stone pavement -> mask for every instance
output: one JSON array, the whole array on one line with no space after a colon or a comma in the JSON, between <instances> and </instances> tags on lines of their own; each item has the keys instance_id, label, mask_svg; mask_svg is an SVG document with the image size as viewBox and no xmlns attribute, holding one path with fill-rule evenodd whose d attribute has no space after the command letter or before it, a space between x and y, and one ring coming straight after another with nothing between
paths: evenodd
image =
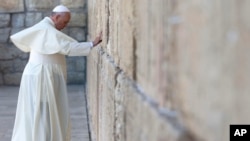
<instances>
[{"instance_id":1,"label":"stone pavement","mask_svg":"<svg viewBox=\"0 0 250 141\"><path fill-rule=\"evenodd\" d=\"M73 86L68 86L68 92L70 111L72 123L72 141L89 141L88 127L86 109L86 102L84 93L84 89L82 85L71 85ZM18 93L18 87L0 86L0 141L9 141L11 140L12 130L13 128L16 109Z\"/></svg>"}]
</instances>

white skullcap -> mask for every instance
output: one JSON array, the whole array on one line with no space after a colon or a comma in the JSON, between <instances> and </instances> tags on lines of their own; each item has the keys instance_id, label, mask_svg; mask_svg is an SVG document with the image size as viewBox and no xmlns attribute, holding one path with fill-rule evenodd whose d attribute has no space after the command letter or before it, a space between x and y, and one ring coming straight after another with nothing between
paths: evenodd
<instances>
[{"instance_id":1,"label":"white skullcap","mask_svg":"<svg viewBox=\"0 0 250 141\"><path fill-rule=\"evenodd\" d=\"M56 6L53 10L53 12L70 12L70 11L66 6L62 5L60 5Z\"/></svg>"}]
</instances>

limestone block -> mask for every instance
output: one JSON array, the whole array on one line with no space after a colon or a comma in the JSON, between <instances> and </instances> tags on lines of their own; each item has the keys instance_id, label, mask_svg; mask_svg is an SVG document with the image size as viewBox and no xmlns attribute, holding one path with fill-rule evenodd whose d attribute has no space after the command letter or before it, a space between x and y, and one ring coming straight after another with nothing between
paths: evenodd
<instances>
[{"instance_id":1,"label":"limestone block","mask_svg":"<svg viewBox=\"0 0 250 141\"><path fill-rule=\"evenodd\" d=\"M118 51L120 62L120 66L123 71L125 71L130 78L132 78L134 77L135 65L136 62L135 57L136 41L135 32L135 22L134 20L135 18L133 14L135 10L133 4L133 0L128 0L124 1L120 1L122 2L119 4L119 12L120 16L116 18L119 18L119 30L118 35L120 40L118 42L118 47L119 47Z\"/></svg>"},{"instance_id":2,"label":"limestone block","mask_svg":"<svg viewBox=\"0 0 250 141\"><path fill-rule=\"evenodd\" d=\"M11 29L9 28L0 28L0 42L5 43L8 41L10 34Z\"/></svg>"},{"instance_id":3,"label":"limestone block","mask_svg":"<svg viewBox=\"0 0 250 141\"><path fill-rule=\"evenodd\" d=\"M71 19L68 25L69 26L76 26L81 27L86 26L86 22L87 18L86 20L86 14L82 12L77 12L79 13L72 12L71 15Z\"/></svg>"},{"instance_id":4,"label":"limestone block","mask_svg":"<svg viewBox=\"0 0 250 141\"><path fill-rule=\"evenodd\" d=\"M7 1L1 1L0 8L0 13L13 12L23 12L24 10L24 5L23 0L9 0Z\"/></svg>"},{"instance_id":5,"label":"limestone block","mask_svg":"<svg viewBox=\"0 0 250 141\"><path fill-rule=\"evenodd\" d=\"M156 2L140 0L136 2L136 8L135 12L137 16L135 20L136 28L136 44L135 42L136 49L135 53L136 59L136 75L138 82L149 95L153 98L158 101L161 106L171 106L171 104L166 105L166 98L171 98L168 92L172 93L172 91L169 91L167 86L170 86L173 80L173 75L169 74L171 70L171 65L174 60L172 60L171 56L174 56L174 51L172 51L171 42L171 35L167 36L167 31L171 30L172 27L167 23L167 19L171 16L171 4L163 0L161 0Z\"/></svg>"},{"instance_id":6,"label":"limestone block","mask_svg":"<svg viewBox=\"0 0 250 141\"><path fill-rule=\"evenodd\" d=\"M77 57L67 57L66 61L67 63L67 71L69 72L73 72L76 66L75 58Z\"/></svg>"},{"instance_id":7,"label":"limestone block","mask_svg":"<svg viewBox=\"0 0 250 141\"><path fill-rule=\"evenodd\" d=\"M92 55L97 53L95 51L91 51L88 57L93 59L88 59L87 66L87 96L89 105L88 106L89 113L90 119L90 123L91 133L92 139L97 141L98 127L99 116L98 116L99 98L98 100L99 92L98 94L99 89L98 84L100 82L97 74L99 69L98 62L98 58L94 57L94 55Z\"/></svg>"},{"instance_id":8,"label":"limestone block","mask_svg":"<svg viewBox=\"0 0 250 141\"><path fill-rule=\"evenodd\" d=\"M22 59L27 59L28 57L28 53L25 53L20 50L12 45L4 45L4 46L0 46L0 51L1 49L0 55L0 59L4 60L8 60L19 59L17 58ZM10 47L7 47L5 46L9 46Z\"/></svg>"},{"instance_id":9,"label":"limestone block","mask_svg":"<svg viewBox=\"0 0 250 141\"><path fill-rule=\"evenodd\" d=\"M73 84L80 84L84 83L85 73L83 72L68 72L67 77L67 83L70 84L68 83Z\"/></svg>"},{"instance_id":10,"label":"limestone block","mask_svg":"<svg viewBox=\"0 0 250 141\"><path fill-rule=\"evenodd\" d=\"M11 23L12 27L24 27L25 25L25 14L21 13L16 13L18 14L14 14L12 15L12 19Z\"/></svg>"},{"instance_id":11,"label":"limestone block","mask_svg":"<svg viewBox=\"0 0 250 141\"><path fill-rule=\"evenodd\" d=\"M7 60L5 61L1 61L0 66L1 73L2 71L4 76L5 73L13 73L14 72L13 63L12 65L12 60Z\"/></svg>"},{"instance_id":12,"label":"limestone block","mask_svg":"<svg viewBox=\"0 0 250 141\"><path fill-rule=\"evenodd\" d=\"M86 0L61 0L61 4L62 4L68 7L69 8L83 8L85 6Z\"/></svg>"},{"instance_id":13,"label":"limestone block","mask_svg":"<svg viewBox=\"0 0 250 141\"><path fill-rule=\"evenodd\" d=\"M52 9L57 5L59 5L59 1L55 0L41 0L43 1L39 0L25 0L26 5L27 4L26 6L28 11L36 11L46 9Z\"/></svg>"},{"instance_id":14,"label":"limestone block","mask_svg":"<svg viewBox=\"0 0 250 141\"><path fill-rule=\"evenodd\" d=\"M68 27L66 27L62 30L60 31L64 33L67 35L69 35L69 32L70 28Z\"/></svg>"},{"instance_id":15,"label":"limestone block","mask_svg":"<svg viewBox=\"0 0 250 141\"><path fill-rule=\"evenodd\" d=\"M1 72L0 75L0 85L3 85L3 76Z\"/></svg>"},{"instance_id":16,"label":"limestone block","mask_svg":"<svg viewBox=\"0 0 250 141\"><path fill-rule=\"evenodd\" d=\"M102 78L105 83L106 81L106 86L110 88L110 89L114 89L117 79L116 81L116 76L119 72L119 70L114 62L113 58L112 58L106 54L101 55L102 63L100 70L101 76L104 78Z\"/></svg>"},{"instance_id":17,"label":"limestone block","mask_svg":"<svg viewBox=\"0 0 250 141\"><path fill-rule=\"evenodd\" d=\"M13 27L11 30L11 34L9 35L12 35L16 33L25 29L24 27L15 27L17 28ZM10 41L11 41L11 40L10 39Z\"/></svg>"},{"instance_id":18,"label":"limestone block","mask_svg":"<svg viewBox=\"0 0 250 141\"><path fill-rule=\"evenodd\" d=\"M104 24L108 26L108 31L109 35L108 40L109 38L107 45L107 53L111 55L112 55L113 58L116 64L119 64L120 60L119 53L119 46L118 41L121 40L118 35L119 31L120 18L119 9L119 2L115 0L110 0L112 1L107 1L108 3L106 4L108 8L107 10L109 11L107 17L105 17L109 19L105 22L109 22L108 23ZM101 15L100 16L96 18L102 17L102 13L99 11L97 7L95 7L98 12L97 14Z\"/></svg>"},{"instance_id":19,"label":"limestone block","mask_svg":"<svg viewBox=\"0 0 250 141\"><path fill-rule=\"evenodd\" d=\"M69 36L70 36L78 41L85 41L86 39L85 34L86 36L86 33L84 29L84 28L73 27L71 28L70 28L69 32Z\"/></svg>"},{"instance_id":20,"label":"limestone block","mask_svg":"<svg viewBox=\"0 0 250 141\"><path fill-rule=\"evenodd\" d=\"M21 80L22 73L13 73L9 74L5 74L4 77L4 84L9 85L19 85Z\"/></svg>"},{"instance_id":21,"label":"limestone block","mask_svg":"<svg viewBox=\"0 0 250 141\"><path fill-rule=\"evenodd\" d=\"M178 70L177 92L178 106L184 116L184 120L188 129L193 132L196 136L201 137L206 141L215 140L225 141L229 140L228 129L228 124L244 124L249 122L250 115L249 108L249 88L250 80L249 74L250 66L248 53L250 49L245 47L249 42L249 35L247 32L249 29L249 20L246 18L239 18L239 14L243 17L242 14L249 9L249 2L238 3L232 0L225 2L219 1L224 5L222 9L218 1L214 0L201 3L197 1L192 1L192 3L180 3L178 6L178 12L183 19L176 32L178 56L178 60L182 60L177 64ZM202 125L197 129L197 124Z\"/></svg>"},{"instance_id":22,"label":"limestone block","mask_svg":"<svg viewBox=\"0 0 250 141\"><path fill-rule=\"evenodd\" d=\"M99 108L99 113L98 113L100 118L98 124L99 122L98 128L99 126L99 132L98 136L99 140L108 141L114 141L113 132L114 134L114 128L110 128L110 127L114 127L115 116L114 113L115 108L114 101L114 89L115 85L109 84L112 83L112 80L115 79L116 73L115 69L113 68L108 59L104 54L102 57L103 58L103 62L100 64L101 66L99 73L99 81L104 83L99 83L99 96L98 96L100 104L98 108Z\"/></svg>"},{"instance_id":23,"label":"limestone block","mask_svg":"<svg viewBox=\"0 0 250 141\"><path fill-rule=\"evenodd\" d=\"M27 63L27 60L15 59L14 61L13 59L12 65L13 63L13 68L15 72L23 72L24 68Z\"/></svg>"},{"instance_id":24,"label":"limestone block","mask_svg":"<svg viewBox=\"0 0 250 141\"><path fill-rule=\"evenodd\" d=\"M144 97L145 94L140 91L133 81L126 76L122 73L118 75L116 88L115 93L115 113L116 117L115 122L115 140L122 141L128 140L131 141L143 141L147 140L154 141L164 141L168 140L175 141L197 141L194 137L186 131L179 119L177 114L168 113L166 117L162 116L155 106L150 102L148 98Z\"/></svg>"},{"instance_id":25,"label":"limestone block","mask_svg":"<svg viewBox=\"0 0 250 141\"><path fill-rule=\"evenodd\" d=\"M10 19L10 14L0 14L0 27L7 27L9 25Z\"/></svg>"},{"instance_id":26,"label":"limestone block","mask_svg":"<svg viewBox=\"0 0 250 141\"><path fill-rule=\"evenodd\" d=\"M76 65L75 70L81 72L87 72L85 71L86 69L86 57L76 57L78 58L74 61L76 61Z\"/></svg>"},{"instance_id":27,"label":"limestone block","mask_svg":"<svg viewBox=\"0 0 250 141\"><path fill-rule=\"evenodd\" d=\"M29 27L34 25L43 19L43 17L42 13L27 13L26 16L25 20L25 24L28 28Z\"/></svg>"}]
</instances>

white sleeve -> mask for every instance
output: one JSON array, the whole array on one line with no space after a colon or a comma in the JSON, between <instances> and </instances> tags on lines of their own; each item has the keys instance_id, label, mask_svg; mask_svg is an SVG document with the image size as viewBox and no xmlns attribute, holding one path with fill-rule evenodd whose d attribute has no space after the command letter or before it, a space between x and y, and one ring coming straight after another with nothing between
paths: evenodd
<instances>
[{"instance_id":1,"label":"white sleeve","mask_svg":"<svg viewBox=\"0 0 250 141\"><path fill-rule=\"evenodd\" d=\"M90 51L93 46L93 43L91 42L73 42L75 43L71 43L70 46L69 54L67 55L72 56L86 56L88 55Z\"/></svg>"}]
</instances>

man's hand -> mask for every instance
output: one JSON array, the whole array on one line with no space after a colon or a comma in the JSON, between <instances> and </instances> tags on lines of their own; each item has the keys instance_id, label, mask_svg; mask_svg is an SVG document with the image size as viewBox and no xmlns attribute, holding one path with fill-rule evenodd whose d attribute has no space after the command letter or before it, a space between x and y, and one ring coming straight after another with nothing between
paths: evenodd
<instances>
[{"instance_id":1,"label":"man's hand","mask_svg":"<svg viewBox=\"0 0 250 141\"><path fill-rule=\"evenodd\" d=\"M93 47L97 46L98 44L102 42L102 31L101 31L98 36L97 36L93 42Z\"/></svg>"}]
</instances>

